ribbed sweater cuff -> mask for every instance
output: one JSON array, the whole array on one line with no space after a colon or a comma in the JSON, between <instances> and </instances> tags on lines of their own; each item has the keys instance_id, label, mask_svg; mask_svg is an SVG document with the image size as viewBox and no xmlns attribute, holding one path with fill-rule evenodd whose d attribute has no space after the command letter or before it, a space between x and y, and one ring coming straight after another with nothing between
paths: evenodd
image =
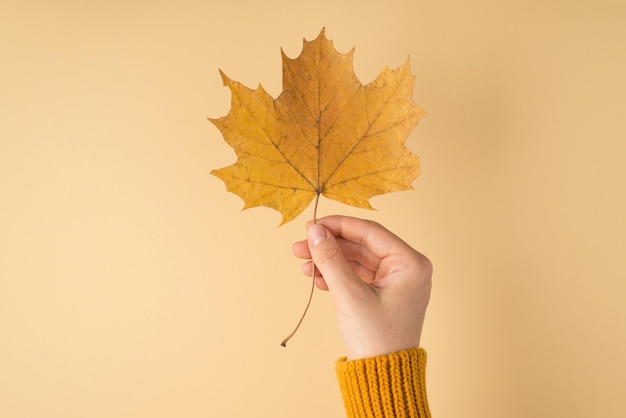
<instances>
[{"instance_id":1,"label":"ribbed sweater cuff","mask_svg":"<svg viewBox=\"0 0 626 418\"><path fill-rule=\"evenodd\" d=\"M426 353L421 347L392 354L370 358L348 361L344 358L339 359L336 365L336 370L348 418L431 418L427 400L425 379Z\"/></svg>"}]
</instances>

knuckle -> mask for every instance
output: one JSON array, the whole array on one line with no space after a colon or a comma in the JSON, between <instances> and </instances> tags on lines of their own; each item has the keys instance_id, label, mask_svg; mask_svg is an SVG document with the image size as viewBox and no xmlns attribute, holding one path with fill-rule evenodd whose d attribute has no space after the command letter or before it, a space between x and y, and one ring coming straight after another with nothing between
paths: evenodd
<instances>
[{"instance_id":1,"label":"knuckle","mask_svg":"<svg viewBox=\"0 0 626 418\"><path fill-rule=\"evenodd\" d=\"M333 265L337 263L341 254L340 249L336 246L324 246L324 248L321 248L319 252L317 257L316 264L321 265Z\"/></svg>"}]
</instances>

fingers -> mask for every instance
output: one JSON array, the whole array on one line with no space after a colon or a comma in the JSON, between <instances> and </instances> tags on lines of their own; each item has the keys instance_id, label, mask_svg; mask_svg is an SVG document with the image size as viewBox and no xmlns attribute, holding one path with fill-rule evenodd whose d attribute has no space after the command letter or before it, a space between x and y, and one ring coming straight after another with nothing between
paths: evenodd
<instances>
[{"instance_id":1,"label":"fingers","mask_svg":"<svg viewBox=\"0 0 626 418\"><path fill-rule=\"evenodd\" d=\"M308 247L308 243L306 239L301 241L295 242L292 246L292 252L297 258L304 259L311 259L311 255Z\"/></svg>"},{"instance_id":2,"label":"fingers","mask_svg":"<svg viewBox=\"0 0 626 418\"><path fill-rule=\"evenodd\" d=\"M376 270L371 270L353 261L348 260L348 264L349 264L353 271L363 282L368 283L372 283L376 278ZM312 269L313 263L310 261L306 262L301 265L301 270L304 275L309 278L311 277L313 272ZM316 270L316 275L323 281L322 277L318 270ZM323 290L328 290L326 285L319 287Z\"/></svg>"},{"instance_id":3,"label":"fingers","mask_svg":"<svg viewBox=\"0 0 626 418\"><path fill-rule=\"evenodd\" d=\"M415 258L418 253L398 237L376 222L361 219L342 216L330 216L317 220L318 226L323 226L327 232L333 235L334 241L338 247L340 252L355 276L365 283L372 284L378 276L383 277L388 273L390 268L396 269L402 266L404 262ZM296 257L307 260L312 259L310 240L304 240L293 244L292 251ZM323 290L328 290L328 283L319 272L316 286ZM312 271L310 262L302 265L302 271L306 276L311 277ZM403 262L389 266L390 260L403 260ZM309 229L315 224L310 222L306 224Z\"/></svg>"},{"instance_id":4,"label":"fingers","mask_svg":"<svg viewBox=\"0 0 626 418\"><path fill-rule=\"evenodd\" d=\"M354 272L344 255L338 242L332 233L322 225L318 224L313 224L308 227L308 242L309 248L313 262L323 278L333 297L342 299L347 297L357 289L361 288L364 284Z\"/></svg>"},{"instance_id":5,"label":"fingers","mask_svg":"<svg viewBox=\"0 0 626 418\"><path fill-rule=\"evenodd\" d=\"M376 257L380 259L384 258L396 252L402 251L411 250L411 247L394 234L376 222L357 218L342 216L329 216L317 220L317 222L327 228L334 236L343 238L344 240L358 244L365 248Z\"/></svg>"},{"instance_id":6,"label":"fingers","mask_svg":"<svg viewBox=\"0 0 626 418\"><path fill-rule=\"evenodd\" d=\"M377 270L381 260L373 254L365 247L363 245L348 241L340 237L336 237L337 242L345 258L351 263L356 264L355 271L362 269L373 271ZM307 240L303 240L295 243L292 246L292 252L296 257L307 260L312 259Z\"/></svg>"}]
</instances>

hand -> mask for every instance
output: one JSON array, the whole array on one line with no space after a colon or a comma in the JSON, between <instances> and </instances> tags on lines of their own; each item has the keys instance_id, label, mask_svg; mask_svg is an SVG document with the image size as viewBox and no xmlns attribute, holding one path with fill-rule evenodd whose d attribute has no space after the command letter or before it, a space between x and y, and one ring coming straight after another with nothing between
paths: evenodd
<instances>
[{"instance_id":1,"label":"hand","mask_svg":"<svg viewBox=\"0 0 626 418\"><path fill-rule=\"evenodd\" d=\"M348 360L384 355L419 346L422 328L431 288L432 265L428 259L381 225L371 221L341 216L331 216L307 224L308 240L294 243L292 250L295 256L304 259L312 259L316 267L315 284L319 289L329 290L336 307L339 328L345 345ZM311 278L312 262L306 262L301 269Z\"/></svg>"}]
</instances>

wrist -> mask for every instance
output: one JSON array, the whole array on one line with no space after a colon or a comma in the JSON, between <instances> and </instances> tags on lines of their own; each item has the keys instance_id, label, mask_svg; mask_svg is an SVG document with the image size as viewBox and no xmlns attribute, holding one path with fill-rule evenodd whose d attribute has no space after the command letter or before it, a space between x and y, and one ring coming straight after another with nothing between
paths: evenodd
<instances>
[{"instance_id":1,"label":"wrist","mask_svg":"<svg viewBox=\"0 0 626 418\"><path fill-rule=\"evenodd\" d=\"M370 332L375 330L371 326L366 329L368 332L359 336L344 336L344 344L346 351L346 359L349 361L388 355L406 350L410 350L419 347L420 343L420 333L411 332L397 333L391 332L380 334Z\"/></svg>"}]
</instances>

